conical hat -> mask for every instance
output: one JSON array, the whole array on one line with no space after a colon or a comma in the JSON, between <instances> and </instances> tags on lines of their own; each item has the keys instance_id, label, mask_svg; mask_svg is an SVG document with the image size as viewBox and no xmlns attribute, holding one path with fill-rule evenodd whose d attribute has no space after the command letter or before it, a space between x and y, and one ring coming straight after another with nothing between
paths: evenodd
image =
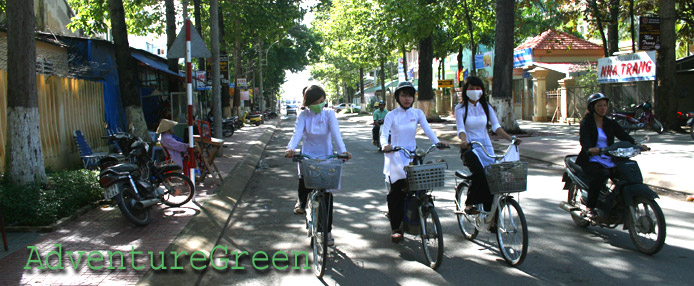
<instances>
[{"instance_id":1,"label":"conical hat","mask_svg":"<svg viewBox=\"0 0 694 286\"><path fill-rule=\"evenodd\" d=\"M174 126L178 124L176 121L174 121L166 119L162 119L156 131L156 133L158 133L160 134L168 131L172 129Z\"/></svg>"}]
</instances>

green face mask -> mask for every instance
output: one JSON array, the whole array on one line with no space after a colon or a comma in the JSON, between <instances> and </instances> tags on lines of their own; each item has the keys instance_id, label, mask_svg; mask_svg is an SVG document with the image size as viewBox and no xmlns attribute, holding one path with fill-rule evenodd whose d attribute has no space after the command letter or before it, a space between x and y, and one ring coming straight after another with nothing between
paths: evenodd
<instances>
[{"instance_id":1,"label":"green face mask","mask_svg":"<svg viewBox=\"0 0 694 286\"><path fill-rule=\"evenodd\" d=\"M317 114L319 114L322 110L323 103L320 104L310 105L309 108L312 111Z\"/></svg>"}]
</instances>

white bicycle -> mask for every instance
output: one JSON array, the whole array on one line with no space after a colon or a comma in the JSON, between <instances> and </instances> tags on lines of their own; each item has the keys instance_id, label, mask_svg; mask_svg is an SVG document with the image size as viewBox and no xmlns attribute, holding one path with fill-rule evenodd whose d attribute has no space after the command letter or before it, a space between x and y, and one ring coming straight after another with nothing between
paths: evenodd
<instances>
[{"instance_id":1,"label":"white bicycle","mask_svg":"<svg viewBox=\"0 0 694 286\"><path fill-rule=\"evenodd\" d=\"M478 212L471 214L465 212L465 203L468 194L472 173L468 170L456 170L456 186L455 198L457 219L461 231L466 239L473 241L481 230L487 230L496 234L499 249L502 256L508 264L515 267L522 263L527 253L528 243L527 223L523 212L519 204L511 194L527 191L527 182L528 166L527 162L516 161L512 162L501 162L507 152L515 145L516 139L514 138L502 154L496 155L490 155L481 143L476 141L470 142L470 146L479 145L487 156L494 159L495 163L485 167L485 173L493 199L491 211L484 211L482 204L478 205ZM461 182L457 183L457 178L462 178Z\"/></svg>"}]
</instances>

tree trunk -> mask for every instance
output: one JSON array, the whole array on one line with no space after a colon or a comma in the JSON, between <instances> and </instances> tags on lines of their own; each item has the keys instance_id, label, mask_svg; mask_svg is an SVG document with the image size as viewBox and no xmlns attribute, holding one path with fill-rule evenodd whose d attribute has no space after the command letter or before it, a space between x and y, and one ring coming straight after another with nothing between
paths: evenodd
<instances>
[{"instance_id":1,"label":"tree trunk","mask_svg":"<svg viewBox=\"0 0 694 286\"><path fill-rule=\"evenodd\" d=\"M381 100L385 100L385 91L386 93L385 84L385 60L382 56L380 59L380 68L381 72L380 72L381 92Z\"/></svg>"},{"instance_id":2,"label":"tree trunk","mask_svg":"<svg viewBox=\"0 0 694 286\"><path fill-rule=\"evenodd\" d=\"M141 105L140 96L136 86L137 74L136 66L131 54L127 36L127 28L122 0L109 0L109 9L114 45L114 52L117 66L121 99L126 111L127 120L133 128L130 131L135 135L150 143L152 138L149 135Z\"/></svg>"},{"instance_id":3,"label":"tree trunk","mask_svg":"<svg viewBox=\"0 0 694 286\"><path fill-rule=\"evenodd\" d=\"M419 103L419 108L423 111L429 121L439 121L442 119L435 112L431 112L434 98L434 93L432 89L432 75L433 71L431 65L434 58L434 43L433 38L430 34L426 38L419 40L419 82L417 88L417 100Z\"/></svg>"},{"instance_id":4,"label":"tree trunk","mask_svg":"<svg viewBox=\"0 0 694 286\"><path fill-rule=\"evenodd\" d=\"M403 67L404 77L405 81L408 81L408 77L407 60L407 52L405 49L404 44L401 49L402 49L403 61Z\"/></svg>"},{"instance_id":5,"label":"tree trunk","mask_svg":"<svg viewBox=\"0 0 694 286\"><path fill-rule=\"evenodd\" d=\"M657 96L655 101L656 113L667 129L676 129L680 128L676 115L678 102L676 95L675 60L675 0L661 0L659 5L660 9L661 25L661 29L660 33L661 39L661 46L658 52L660 56L658 61L657 72L657 78L659 83Z\"/></svg>"},{"instance_id":6,"label":"tree trunk","mask_svg":"<svg viewBox=\"0 0 694 286\"><path fill-rule=\"evenodd\" d=\"M360 81L359 85L360 91L360 96L362 103L363 108L365 108L364 88L364 79L363 81L364 73L364 69L365 68L361 67L359 69L359 77Z\"/></svg>"},{"instance_id":7,"label":"tree trunk","mask_svg":"<svg viewBox=\"0 0 694 286\"><path fill-rule=\"evenodd\" d=\"M496 0L496 15L495 56L493 69L494 73L493 88L492 87L493 94L492 98L497 111L497 116L501 117L500 122L504 130L517 133L520 129L514 118L512 99L512 80L514 39L513 35L514 29L514 11L515 9L514 0Z\"/></svg>"},{"instance_id":8,"label":"tree trunk","mask_svg":"<svg viewBox=\"0 0 694 286\"><path fill-rule=\"evenodd\" d=\"M167 49L171 48L177 35L176 34L176 24L175 13L174 0L165 0L165 7L166 27L167 45ZM173 71L178 72L178 58L174 59L167 59L169 69Z\"/></svg>"},{"instance_id":9,"label":"tree trunk","mask_svg":"<svg viewBox=\"0 0 694 286\"><path fill-rule=\"evenodd\" d=\"M41 182L46 180L40 133L40 120L36 82L36 41L34 37L34 1L8 1L6 7L7 25L7 75L9 84L7 86L7 127L5 147L5 176L8 181L18 185L24 185L34 182Z\"/></svg>"},{"instance_id":10,"label":"tree trunk","mask_svg":"<svg viewBox=\"0 0 694 286\"><path fill-rule=\"evenodd\" d=\"M234 74L234 79L235 84L234 93L234 107L236 108L237 116L243 116L240 112L241 99L240 98L240 87L237 80L240 74L242 76L241 59L241 50L240 27L240 22L238 16L234 20L235 40L234 55L234 68L233 66Z\"/></svg>"},{"instance_id":11,"label":"tree trunk","mask_svg":"<svg viewBox=\"0 0 694 286\"><path fill-rule=\"evenodd\" d=\"M609 10L610 16L608 26L608 48L609 48L608 52L610 56L614 55L615 53L619 51L619 18L620 0L609 0Z\"/></svg>"},{"instance_id":12,"label":"tree trunk","mask_svg":"<svg viewBox=\"0 0 694 286\"><path fill-rule=\"evenodd\" d=\"M475 27L472 22L472 17L470 13L470 9L467 0L464 0L463 2L466 21L468 30L468 34L470 42L471 56L471 66L470 75L475 76L476 74L476 69L475 56L477 52L477 45L475 41L473 32Z\"/></svg>"},{"instance_id":13,"label":"tree trunk","mask_svg":"<svg viewBox=\"0 0 694 286\"><path fill-rule=\"evenodd\" d=\"M218 0L210 0L210 40L212 48L212 59L211 63L212 79L212 109L214 120L214 137L219 138L223 138L222 111L220 86L220 70L219 61L220 61L218 21Z\"/></svg>"},{"instance_id":14,"label":"tree trunk","mask_svg":"<svg viewBox=\"0 0 694 286\"><path fill-rule=\"evenodd\" d=\"M610 56L608 50L608 43L606 38L604 32L602 24L601 15L598 8L596 0L592 0L588 3L590 6L593 14L593 18L596 19L599 32L600 32L601 38L603 45L603 49L605 57L609 57Z\"/></svg>"},{"instance_id":15,"label":"tree trunk","mask_svg":"<svg viewBox=\"0 0 694 286\"><path fill-rule=\"evenodd\" d=\"M194 0L194 10L195 26L201 37L204 38L202 29L201 8L201 0ZM205 59L203 58L198 58L197 61L197 69L200 70L204 70L205 68Z\"/></svg>"},{"instance_id":16,"label":"tree trunk","mask_svg":"<svg viewBox=\"0 0 694 286\"><path fill-rule=\"evenodd\" d=\"M630 34L632 45L632 53L636 53L635 38L634 16L634 0L629 0L629 8L630 28Z\"/></svg>"}]
</instances>

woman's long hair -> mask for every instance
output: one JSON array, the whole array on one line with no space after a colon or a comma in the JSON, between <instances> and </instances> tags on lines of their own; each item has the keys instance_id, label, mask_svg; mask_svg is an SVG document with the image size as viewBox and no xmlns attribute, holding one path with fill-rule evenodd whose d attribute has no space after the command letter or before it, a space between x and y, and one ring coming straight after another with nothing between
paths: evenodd
<instances>
[{"instance_id":1,"label":"woman's long hair","mask_svg":"<svg viewBox=\"0 0 694 286\"><path fill-rule=\"evenodd\" d=\"M482 91L483 93L478 102L482 105L484 111L487 118L487 122L489 122L489 105L487 101L486 90L484 84L481 79L475 76L469 76L464 85L462 91L463 101L461 104L461 108L465 108L465 113L463 119L465 125L467 114L467 105L470 100L466 93L469 86L472 85L482 87Z\"/></svg>"}]
</instances>

